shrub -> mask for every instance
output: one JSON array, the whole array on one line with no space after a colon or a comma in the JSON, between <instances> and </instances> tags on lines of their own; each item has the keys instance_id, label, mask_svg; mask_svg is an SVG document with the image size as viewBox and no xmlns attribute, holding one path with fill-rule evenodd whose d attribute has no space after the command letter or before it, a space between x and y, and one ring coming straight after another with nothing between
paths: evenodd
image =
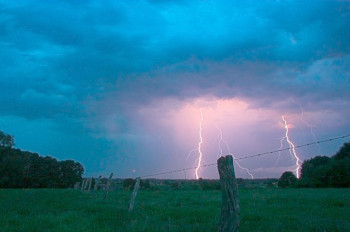
<instances>
[{"instance_id":1,"label":"shrub","mask_svg":"<svg viewBox=\"0 0 350 232\"><path fill-rule=\"evenodd\" d=\"M297 178L296 177L292 172L288 171L282 174L278 182L278 186L282 188L291 187L295 187L297 182Z\"/></svg>"}]
</instances>

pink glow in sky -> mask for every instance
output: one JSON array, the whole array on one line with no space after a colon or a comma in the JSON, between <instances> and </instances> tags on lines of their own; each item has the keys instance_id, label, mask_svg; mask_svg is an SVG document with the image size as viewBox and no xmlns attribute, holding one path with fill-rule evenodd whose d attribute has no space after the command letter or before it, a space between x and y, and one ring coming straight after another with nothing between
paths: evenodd
<instances>
[{"instance_id":1,"label":"pink glow in sky","mask_svg":"<svg viewBox=\"0 0 350 232\"><path fill-rule=\"evenodd\" d=\"M337 115L332 115L325 112L303 112L303 119L313 122L315 126L311 128L300 120L301 111L285 113L277 109L257 108L246 100L237 98L227 99L212 98L198 98L183 102L170 100L161 100L156 103L152 104L152 108L144 108L139 110L139 118L143 123L143 130L149 133L144 146L153 151L155 157L162 157L163 161L169 164L158 168L159 170L146 168L147 164L140 170L140 175L159 171L180 169L187 167L197 167L198 152L194 149L198 147L198 127L201 121L201 111L203 115L202 129L203 141L201 145L203 156L202 164L208 164L215 163L220 152L219 147L220 134L216 127L222 129L223 139L227 142L232 153L238 158L278 149L280 145L280 140L285 134L284 122L281 118L283 113L288 119L289 136L295 141L296 145L314 141L311 129L316 132L327 129L327 127L322 128L322 119L337 120ZM278 159L278 153L251 159L241 160L240 163L258 177L278 177L285 171L292 171L296 169L295 162L286 150ZM207 168L200 169L200 177L207 178L216 178L218 175L215 166ZM316 146L311 149L312 153L307 149L298 151L302 159L310 158L310 156L324 152ZM236 167L236 172L239 177L250 178L246 171ZM188 178L194 178L194 170L186 173ZM230 154L228 150L223 146L222 155ZM180 173L174 176L180 178L185 175ZM286 143L283 148L287 148ZM163 147L164 143L168 146Z\"/></svg>"}]
</instances>

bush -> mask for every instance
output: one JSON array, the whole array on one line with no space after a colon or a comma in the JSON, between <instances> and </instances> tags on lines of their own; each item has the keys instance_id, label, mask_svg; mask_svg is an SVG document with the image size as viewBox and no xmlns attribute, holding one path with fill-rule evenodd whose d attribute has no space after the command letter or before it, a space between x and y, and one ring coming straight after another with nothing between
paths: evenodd
<instances>
[{"instance_id":1,"label":"bush","mask_svg":"<svg viewBox=\"0 0 350 232\"><path fill-rule=\"evenodd\" d=\"M204 180L201 178L200 177L199 182L200 186L202 190L220 190L221 188L220 181L218 180Z\"/></svg>"},{"instance_id":2,"label":"bush","mask_svg":"<svg viewBox=\"0 0 350 232\"><path fill-rule=\"evenodd\" d=\"M151 188L149 180L140 180L140 189L150 189Z\"/></svg>"},{"instance_id":3,"label":"bush","mask_svg":"<svg viewBox=\"0 0 350 232\"><path fill-rule=\"evenodd\" d=\"M291 187L295 187L297 182L297 178L296 177L292 172L288 171L282 174L278 182L278 187L282 188Z\"/></svg>"},{"instance_id":4,"label":"bush","mask_svg":"<svg viewBox=\"0 0 350 232\"><path fill-rule=\"evenodd\" d=\"M123 188L126 190L134 189L133 188L136 182L135 180L131 178L128 178L124 180L123 184Z\"/></svg>"}]
</instances>

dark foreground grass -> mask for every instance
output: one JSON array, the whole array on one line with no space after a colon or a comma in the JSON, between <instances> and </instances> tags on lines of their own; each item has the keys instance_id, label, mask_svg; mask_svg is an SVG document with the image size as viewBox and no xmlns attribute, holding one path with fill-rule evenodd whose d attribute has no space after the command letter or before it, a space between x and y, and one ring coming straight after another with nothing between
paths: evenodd
<instances>
[{"instance_id":1,"label":"dark foreground grass","mask_svg":"<svg viewBox=\"0 0 350 232\"><path fill-rule=\"evenodd\" d=\"M221 198L221 191L203 191L199 190L187 191L182 190L172 191L139 191L133 213L127 213L129 200L131 195L131 191L119 191L111 192L108 199L103 200L103 192L91 193L85 193L75 190L47 189L14 190L0 189L0 232L44 231L57 232L67 231L82 232L99 231L103 232L130 231L186 231L191 232L216 231L220 214ZM240 189L241 222L240 231L260 231L264 232L273 231L342 231L350 231L350 189Z\"/></svg>"}]
</instances>

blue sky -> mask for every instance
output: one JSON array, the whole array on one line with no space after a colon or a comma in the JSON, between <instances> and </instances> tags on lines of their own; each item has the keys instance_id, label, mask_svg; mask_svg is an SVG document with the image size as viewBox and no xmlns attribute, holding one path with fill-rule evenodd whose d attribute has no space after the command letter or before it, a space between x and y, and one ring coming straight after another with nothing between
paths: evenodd
<instances>
[{"instance_id":1,"label":"blue sky","mask_svg":"<svg viewBox=\"0 0 350 232\"><path fill-rule=\"evenodd\" d=\"M85 165L86 175L108 175L112 170L118 178L196 166L196 154L187 154L198 145L198 131L201 110L203 114L204 155L206 164L215 162L218 154L218 125L223 131L223 136L230 145L230 150L238 157L278 149L284 133L280 115L285 115L290 123L290 136L298 144L350 133L350 5L348 1L184 1L32 1L12 1L0 0L0 102L0 129L15 136L16 147L63 159L74 159ZM280 157L273 156L242 161L242 165L252 170L256 177L277 177L294 165L287 152ZM298 151L302 160L318 155L333 155L346 139ZM203 170L203 178L216 178L218 173L215 168ZM246 178L246 172L236 169L237 175ZM180 173L170 178L183 178L184 174ZM185 175L193 178L193 172Z\"/></svg>"}]
</instances>

